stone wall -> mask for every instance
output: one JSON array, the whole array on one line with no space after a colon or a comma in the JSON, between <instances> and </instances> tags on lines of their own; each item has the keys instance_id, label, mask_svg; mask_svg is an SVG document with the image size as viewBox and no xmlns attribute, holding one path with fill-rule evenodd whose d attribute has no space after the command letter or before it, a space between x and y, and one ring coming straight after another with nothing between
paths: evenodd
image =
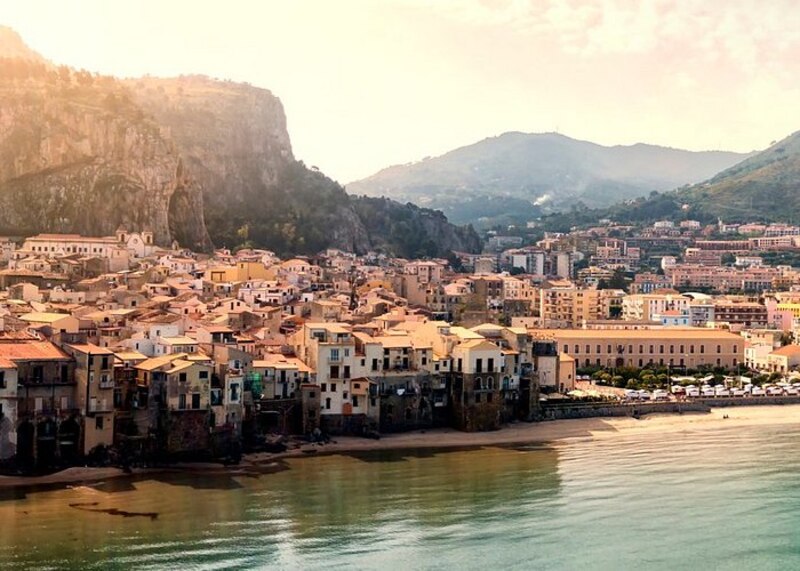
<instances>
[{"instance_id":1,"label":"stone wall","mask_svg":"<svg viewBox=\"0 0 800 571\"><path fill-rule=\"evenodd\" d=\"M598 417L633 417L646 414L661 413L706 412L710 411L710 406L700 401L692 402L665 402L626 404L606 403L579 403L548 405L542 406L536 420L553 420Z\"/></svg>"}]
</instances>

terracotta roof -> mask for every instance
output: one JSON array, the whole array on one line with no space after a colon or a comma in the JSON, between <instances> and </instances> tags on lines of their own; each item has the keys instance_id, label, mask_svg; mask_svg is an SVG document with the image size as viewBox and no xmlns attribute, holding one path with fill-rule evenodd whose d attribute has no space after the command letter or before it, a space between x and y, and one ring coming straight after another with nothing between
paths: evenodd
<instances>
[{"instance_id":1,"label":"terracotta roof","mask_svg":"<svg viewBox=\"0 0 800 571\"><path fill-rule=\"evenodd\" d=\"M113 355L113 352L107 348L103 348L93 344L69 344L68 346L80 352L88 354L90 353L94 355Z\"/></svg>"},{"instance_id":2,"label":"terracotta roof","mask_svg":"<svg viewBox=\"0 0 800 571\"><path fill-rule=\"evenodd\" d=\"M627 338L634 339L676 339L740 340L744 341L740 336L723 330L704 328L687 328L671 327L664 329L630 330L620 329L599 329L595 330L573 329L532 329L531 333L535 338L582 339L608 338L613 339Z\"/></svg>"},{"instance_id":3,"label":"terracotta roof","mask_svg":"<svg viewBox=\"0 0 800 571\"><path fill-rule=\"evenodd\" d=\"M0 343L0 358L3 358L14 361L39 360L68 360L71 358L55 345L48 342L34 341L36 342L4 342Z\"/></svg>"},{"instance_id":4,"label":"terracotta roof","mask_svg":"<svg viewBox=\"0 0 800 571\"><path fill-rule=\"evenodd\" d=\"M785 356L789 357L800 356L800 345L787 345L773 351L771 355L776 355Z\"/></svg>"}]
</instances>

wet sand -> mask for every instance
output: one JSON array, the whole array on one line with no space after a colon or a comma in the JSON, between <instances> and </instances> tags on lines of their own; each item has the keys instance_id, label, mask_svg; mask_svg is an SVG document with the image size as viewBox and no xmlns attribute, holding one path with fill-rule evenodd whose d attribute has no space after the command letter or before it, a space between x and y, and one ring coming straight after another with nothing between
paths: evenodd
<instances>
[{"instance_id":1,"label":"wet sand","mask_svg":"<svg viewBox=\"0 0 800 571\"><path fill-rule=\"evenodd\" d=\"M612 438L622 435L637 435L649 433L677 434L724 428L776 425L792 425L800 422L800 405L772 406L732 407L713 409L708 413L654 414L635 419L629 417L572 419L532 423L516 423L494 432L466 433L450 429L441 429L386 435L379 440L351 437L338 437L326 444L295 443L284 453L259 453L246 455L239 465L228 467L218 464L178 464L163 468L132 471L134 475L170 471L177 471L231 474L261 467L289 458L356 452L407 449L443 449L532 444L557 444L576 439L597 439ZM132 475L117 468L101 468L73 467L50 475L31 477L0 476L0 488L83 484Z\"/></svg>"}]
</instances>

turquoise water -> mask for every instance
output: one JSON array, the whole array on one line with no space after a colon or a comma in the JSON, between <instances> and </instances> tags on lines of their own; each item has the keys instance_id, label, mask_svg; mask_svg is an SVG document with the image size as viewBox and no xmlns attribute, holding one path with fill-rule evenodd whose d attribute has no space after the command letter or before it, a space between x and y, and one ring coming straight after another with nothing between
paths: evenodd
<instances>
[{"instance_id":1,"label":"turquoise water","mask_svg":"<svg viewBox=\"0 0 800 571\"><path fill-rule=\"evenodd\" d=\"M572 442L549 448L490 448L433 453L398 453L292 459L269 474L211 478L164 476L154 480L112 481L97 487L43 491L0 500L0 569L250 569L255 568L514 569L800 569L800 428L760 426L664 435L633 435Z\"/></svg>"}]
</instances>

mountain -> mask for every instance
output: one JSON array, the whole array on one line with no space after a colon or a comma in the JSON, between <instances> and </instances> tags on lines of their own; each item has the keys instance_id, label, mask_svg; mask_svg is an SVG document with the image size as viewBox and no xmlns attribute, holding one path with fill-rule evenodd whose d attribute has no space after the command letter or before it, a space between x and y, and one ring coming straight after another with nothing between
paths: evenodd
<instances>
[{"instance_id":1,"label":"mountain","mask_svg":"<svg viewBox=\"0 0 800 571\"><path fill-rule=\"evenodd\" d=\"M678 191L677 198L691 209L711 217L744 221L749 220L792 221L796 223L800 220L800 130L774 144L767 149L718 174L706 182Z\"/></svg>"},{"instance_id":2,"label":"mountain","mask_svg":"<svg viewBox=\"0 0 800 571\"><path fill-rule=\"evenodd\" d=\"M552 133L536 134L510 132L415 163L390 167L368 178L348 184L346 189L352 193L406 200L441 210L456 223L524 222L544 212L558 211L579 202L591 207L600 207L647 194L654 190L670 190L686 184L704 180L744 159L750 155L718 151L694 152L642 144L608 147Z\"/></svg>"},{"instance_id":3,"label":"mountain","mask_svg":"<svg viewBox=\"0 0 800 571\"><path fill-rule=\"evenodd\" d=\"M358 215L363 199L350 197L341 186L314 169L309 169L293 156L282 104L269 90L195 75L170 79L145 78L121 80L52 64L28 48L13 31L0 27L0 234L25 235L42 231L111 234L121 223L130 228L153 230L157 244L168 245L174 241L196 250L207 251L214 245L233 247L248 245L270 248L281 254L310 254L329 247L361 252L377 248L398 255L443 256L453 249L472 251L480 249L480 241L473 230L455 228L439 213L393 202L382 203L381 211L409 217L419 234L409 241L401 241Z\"/></svg>"},{"instance_id":4,"label":"mountain","mask_svg":"<svg viewBox=\"0 0 800 571\"><path fill-rule=\"evenodd\" d=\"M698 220L705 223L712 223L720 219L730 222L760 221L797 223L800 219L800 132L796 132L766 149L698 184L685 186L670 192L653 192L648 196L622 202L607 208L592 209L581 206L543 217L541 226L543 230L566 231L573 227L595 224L599 219L607 218L624 224L651 223L658 220Z\"/></svg>"}]
</instances>

